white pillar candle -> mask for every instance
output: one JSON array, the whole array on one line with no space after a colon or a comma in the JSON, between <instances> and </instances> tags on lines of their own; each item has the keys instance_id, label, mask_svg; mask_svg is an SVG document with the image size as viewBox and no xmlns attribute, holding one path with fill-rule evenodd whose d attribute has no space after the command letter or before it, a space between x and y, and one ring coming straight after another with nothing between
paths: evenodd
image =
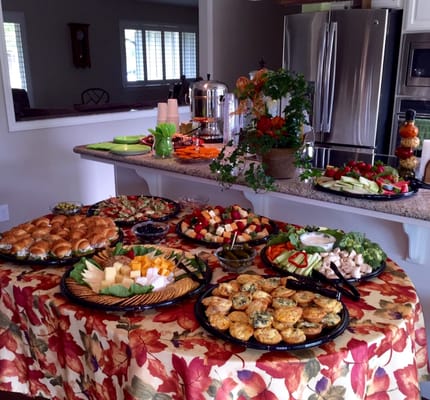
<instances>
[{"instance_id":1,"label":"white pillar candle","mask_svg":"<svg viewBox=\"0 0 430 400\"><path fill-rule=\"evenodd\" d=\"M423 140L422 146L422 150L419 168L418 179L422 179L424 175L425 169L427 163L430 159L430 140Z\"/></svg>"}]
</instances>

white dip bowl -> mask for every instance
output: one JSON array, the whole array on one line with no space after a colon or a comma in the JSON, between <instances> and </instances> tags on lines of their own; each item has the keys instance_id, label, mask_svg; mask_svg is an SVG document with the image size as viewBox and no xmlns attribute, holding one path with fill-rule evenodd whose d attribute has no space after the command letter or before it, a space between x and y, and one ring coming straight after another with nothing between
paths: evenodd
<instances>
[{"instance_id":1,"label":"white dip bowl","mask_svg":"<svg viewBox=\"0 0 430 400\"><path fill-rule=\"evenodd\" d=\"M331 235L321 232L307 232L300 235L300 241L303 246L311 246L320 247L327 251L331 251L336 241L335 237Z\"/></svg>"}]
</instances>

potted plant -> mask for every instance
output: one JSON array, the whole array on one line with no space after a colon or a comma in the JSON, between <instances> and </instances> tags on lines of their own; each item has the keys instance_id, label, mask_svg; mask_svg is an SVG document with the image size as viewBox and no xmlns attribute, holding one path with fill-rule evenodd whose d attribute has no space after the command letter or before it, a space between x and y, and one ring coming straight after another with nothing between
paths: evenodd
<instances>
[{"instance_id":1,"label":"potted plant","mask_svg":"<svg viewBox=\"0 0 430 400\"><path fill-rule=\"evenodd\" d=\"M275 189L275 178L288 177L283 176L283 172L288 172L289 164L295 169L293 162L297 159L296 155L303 142L303 128L310 110L310 104L308 85L303 76L283 69L272 71L265 69L258 70L252 79L241 77L236 82L235 94L239 101L238 113L246 114L249 123L241 132L237 146L232 146L232 141L224 146L219 155L210 165L211 171L217 174L217 179L224 187L228 187L237 182L243 181L257 192ZM283 161L283 155L288 156L291 161Z\"/></svg>"}]
</instances>

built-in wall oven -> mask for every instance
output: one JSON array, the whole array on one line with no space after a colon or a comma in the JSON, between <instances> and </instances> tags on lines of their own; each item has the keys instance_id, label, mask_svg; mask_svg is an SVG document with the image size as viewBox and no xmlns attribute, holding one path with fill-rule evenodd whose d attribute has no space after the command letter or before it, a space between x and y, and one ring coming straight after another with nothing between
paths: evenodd
<instances>
[{"instance_id":1,"label":"built-in wall oven","mask_svg":"<svg viewBox=\"0 0 430 400\"><path fill-rule=\"evenodd\" d=\"M430 90L430 32L428 33L412 33L404 34L403 39L400 61L400 68L398 80L398 95L418 98L421 97L428 97Z\"/></svg>"},{"instance_id":2,"label":"built-in wall oven","mask_svg":"<svg viewBox=\"0 0 430 400\"><path fill-rule=\"evenodd\" d=\"M397 79L392 128L392 134L390 142L390 154L394 154L396 147L399 145L400 139L398 134L399 126L404 120L406 110L413 109L417 112L416 119L416 124L419 129L419 136L421 140L430 139L430 31L422 33L407 33L403 35L400 51L399 66L399 71ZM417 156L420 156L421 145L417 152Z\"/></svg>"}]
</instances>

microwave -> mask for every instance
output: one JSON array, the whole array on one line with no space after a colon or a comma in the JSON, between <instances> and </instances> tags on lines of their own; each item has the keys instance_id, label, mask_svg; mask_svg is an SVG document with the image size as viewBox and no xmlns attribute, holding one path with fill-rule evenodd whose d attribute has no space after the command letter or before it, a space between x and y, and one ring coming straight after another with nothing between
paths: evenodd
<instances>
[{"instance_id":1,"label":"microwave","mask_svg":"<svg viewBox=\"0 0 430 400\"><path fill-rule=\"evenodd\" d=\"M404 34L402 46L401 50L399 78L398 83L398 95L411 96L421 98L430 98L430 32L428 33L410 33Z\"/></svg>"}]
</instances>

